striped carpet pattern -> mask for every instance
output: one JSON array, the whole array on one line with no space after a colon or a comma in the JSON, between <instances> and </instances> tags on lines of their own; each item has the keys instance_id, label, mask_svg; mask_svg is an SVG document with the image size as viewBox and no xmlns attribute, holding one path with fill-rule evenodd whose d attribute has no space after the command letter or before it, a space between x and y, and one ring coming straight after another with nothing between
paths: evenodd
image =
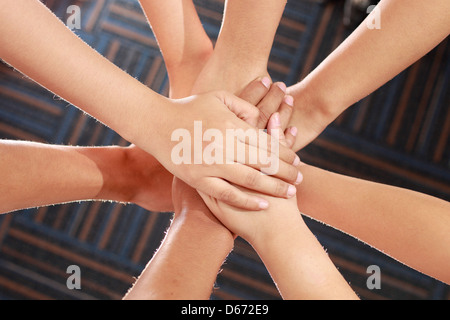
<instances>
[{"instance_id":1,"label":"striped carpet pattern","mask_svg":"<svg viewBox=\"0 0 450 320\"><path fill-rule=\"evenodd\" d=\"M171 213L149 212L137 206L108 203L76 203L28 210L0 216L0 299L121 299L159 246L171 219ZM416 190L450 201L450 90L450 45L447 39L429 54L371 95L350 108L340 117L312 144L300 152L302 159L318 167L352 176ZM154 37L136 0L58 0L42 1L64 22L67 18L66 8L74 4L81 6L82 30L75 30L79 36L104 56L154 90L166 95L168 91L167 73ZM77 145L128 145L120 136L1 63L0 70L0 138ZM405 266L345 234L306 218L308 225L326 249L341 272L362 299L450 299L450 287ZM343 1L318 2L310 0L290 0L277 33L269 64L269 71L274 79L293 84L313 70L351 31L342 24ZM211 299L281 299L266 269L250 245L238 238L235 246L218 277ZM221 23L224 0L195 0L205 30L213 40L217 37ZM78 265L82 272L82 290L69 290L66 285L68 275L66 271L69 265ZM371 265L378 265L382 272L381 289L369 289L366 284L369 275L366 268Z\"/></svg>"}]
</instances>

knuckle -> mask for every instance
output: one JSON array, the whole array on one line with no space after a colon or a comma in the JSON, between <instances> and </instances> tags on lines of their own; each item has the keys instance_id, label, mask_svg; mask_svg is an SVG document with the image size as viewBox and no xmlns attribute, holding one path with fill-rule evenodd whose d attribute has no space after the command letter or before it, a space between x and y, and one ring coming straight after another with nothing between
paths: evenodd
<instances>
[{"instance_id":1,"label":"knuckle","mask_svg":"<svg viewBox=\"0 0 450 320\"><path fill-rule=\"evenodd\" d=\"M284 146L282 146L286 151L285 156L284 158L287 163L288 161L288 164L293 164L293 163L295 159L296 155L294 151Z\"/></svg>"},{"instance_id":2,"label":"knuckle","mask_svg":"<svg viewBox=\"0 0 450 320\"><path fill-rule=\"evenodd\" d=\"M288 176L289 180L294 181L298 180L297 179L298 174L298 170L294 167L293 166L289 166L289 171Z\"/></svg>"},{"instance_id":3,"label":"knuckle","mask_svg":"<svg viewBox=\"0 0 450 320\"><path fill-rule=\"evenodd\" d=\"M258 183L258 173L252 172L251 172L247 174L245 178L245 182L246 186L251 188L255 187Z\"/></svg>"},{"instance_id":4,"label":"knuckle","mask_svg":"<svg viewBox=\"0 0 450 320\"><path fill-rule=\"evenodd\" d=\"M285 122L289 122L287 121L291 118L293 111L293 107L285 104L279 109L280 115L281 120Z\"/></svg>"},{"instance_id":5,"label":"knuckle","mask_svg":"<svg viewBox=\"0 0 450 320\"><path fill-rule=\"evenodd\" d=\"M287 193L287 188L288 188L286 183L280 180L277 180L275 188L276 188L276 195L283 196L285 196Z\"/></svg>"},{"instance_id":6,"label":"knuckle","mask_svg":"<svg viewBox=\"0 0 450 320\"><path fill-rule=\"evenodd\" d=\"M227 188L228 189L224 189L219 192L219 199L226 202L234 202L237 200L237 196L235 192L231 189Z\"/></svg>"},{"instance_id":7,"label":"knuckle","mask_svg":"<svg viewBox=\"0 0 450 320\"><path fill-rule=\"evenodd\" d=\"M261 111L259 109L255 108L253 110L253 117L257 119L260 117Z\"/></svg>"},{"instance_id":8,"label":"knuckle","mask_svg":"<svg viewBox=\"0 0 450 320\"><path fill-rule=\"evenodd\" d=\"M265 125L269 120L271 115L266 111L262 109L260 109L259 112L259 117L260 121L264 123Z\"/></svg>"},{"instance_id":9,"label":"knuckle","mask_svg":"<svg viewBox=\"0 0 450 320\"><path fill-rule=\"evenodd\" d=\"M243 201L243 207L249 209L255 209L253 208L256 206L252 205L252 203L249 198L245 198Z\"/></svg>"}]
</instances>

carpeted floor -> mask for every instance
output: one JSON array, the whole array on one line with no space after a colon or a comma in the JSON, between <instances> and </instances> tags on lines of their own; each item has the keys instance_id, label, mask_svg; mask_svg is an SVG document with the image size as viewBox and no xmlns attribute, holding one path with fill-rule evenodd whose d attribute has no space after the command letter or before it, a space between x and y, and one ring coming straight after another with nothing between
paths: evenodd
<instances>
[{"instance_id":1,"label":"carpeted floor","mask_svg":"<svg viewBox=\"0 0 450 320\"><path fill-rule=\"evenodd\" d=\"M79 203L29 210L0 217L0 299L120 299L160 244L171 217L170 213L148 212L137 206L126 206L107 203ZM312 144L299 153L303 160L319 167L348 175L412 189L450 201L450 99L449 82L450 78L449 45L448 39L429 54L376 92L352 107L338 119ZM116 134L28 80L2 63L0 69L0 138L38 141L56 144L89 145L128 144ZM76 33L107 58L156 91L166 94L169 88L164 63L137 0L43 1L63 20L67 19L66 8L72 4L80 5L82 12L82 29ZM356 292L364 299L450 299L450 287L409 268L347 235L316 222L307 219L308 224ZM306 0L290 0L276 37L270 60L270 72L274 79L293 84L307 74L352 31L342 25L343 1L332 1L324 4ZM239 238L217 281L217 288L212 295L212 299L280 299L279 295L265 268L251 247ZM195 0L199 13L209 35L214 39L217 35L222 20L223 0ZM67 290L67 265L79 265L82 271L82 290ZM381 289L370 290L366 284L369 275L366 271L369 265L378 265L381 270Z\"/></svg>"}]
</instances>

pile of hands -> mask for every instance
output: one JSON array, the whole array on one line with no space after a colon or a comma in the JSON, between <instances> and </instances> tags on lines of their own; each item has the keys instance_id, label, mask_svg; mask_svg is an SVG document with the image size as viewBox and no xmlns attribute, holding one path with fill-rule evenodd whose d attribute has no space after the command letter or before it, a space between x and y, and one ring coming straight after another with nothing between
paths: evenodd
<instances>
[{"instance_id":1,"label":"pile of hands","mask_svg":"<svg viewBox=\"0 0 450 320\"><path fill-rule=\"evenodd\" d=\"M205 213L205 218L212 219L222 224L235 235L240 236L249 241L258 235L264 236L264 229L276 229L272 215L279 213L281 204L285 212L298 213L296 187L303 179L300 169L301 163L299 158L292 149L298 133L296 127L288 127L293 111L293 97L286 94L286 86L280 82L272 83L269 77L264 76L251 82L240 92L238 97L224 91L215 91L184 99L175 100L183 108L203 109L202 113L209 127L225 131L226 128L265 129L268 135L275 137L280 145L280 163L278 173L272 176L261 173L262 165L254 164L248 165L240 163L224 164L195 164L174 166L173 174L164 166L155 158L135 145L127 148L126 167L134 169L133 177L139 187L126 200L137 204L150 211L175 212L175 219L187 219L186 215L193 210ZM176 88L171 87L171 92L177 92ZM198 102L205 99L208 103ZM186 128L191 126L186 121Z\"/></svg>"}]
</instances>

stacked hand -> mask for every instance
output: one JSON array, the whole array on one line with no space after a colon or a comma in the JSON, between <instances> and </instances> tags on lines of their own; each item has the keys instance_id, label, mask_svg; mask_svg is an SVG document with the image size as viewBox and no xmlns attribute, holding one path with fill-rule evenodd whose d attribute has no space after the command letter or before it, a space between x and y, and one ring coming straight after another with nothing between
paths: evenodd
<instances>
[{"instance_id":1,"label":"stacked hand","mask_svg":"<svg viewBox=\"0 0 450 320\"><path fill-rule=\"evenodd\" d=\"M258 128L267 128L267 133L276 138L284 148L290 148L294 144L297 132L293 127L287 128L292 112L292 97L286 96L284 91L285 87L282 83L277 83L270 85L267 78L263 78L265 79L252 81L241 93L240 97L257 106L259 112L254 114L253 118L247 118L247 122L255 124ZM262 230L267 226L274 225L270 223L271 215L277 210L265 210L264 213L257 211L251 211L230 205L197 189L197 191L187 185L177 178L174 178L173 187L173 197L176 214L182 212L188 212L192 207L205 206L205 203L211 211L205 210L212 217L216 217L232 232L247 239L252 237L248 235L254 231L251 230ZM248 195L264 199L271 202L274 208L279 208L279 204L283 203L283 207L288 204L297 210L297 205L295 191L287 203L286 196L280 198L269 196L244 188L237 186L233 186ZM296 176L296 184L300 183L302 179L301 174ZM265 177L261 173L257 173L261 177ZM277 204L276 199L282 200ZM270 215L265 213L270 211Z\"/></svg>"},{"instance_id":2,"label":"stacked hand","mask_svg":"<svg viewBox=\"0 0 450 320\"><path fill-rule=\"evenodd\" d=\"M299 159L290 149L295 140L295 129L290 127L282 137L285 141L281 140L280 157L287 161L280 161L279 172L273 176L263 175L259 170L263 166L256 164L252 168L239 163L209 165L203 162L199 164L188 164L174 165L168 156L175 143L171 145L167 144L161 144L161 148L165 150L166 158L156 159L134 145L129 148L127 166L131 166L139 177L138 182L139 187L129 202L137 203L149 210L172 211L171 198L171 192L166 188L173 178L173 173L194 188L220 201L245 210L262 210L260 204L262 200L264 205L267 201L261 197L259 193L285 198L293 197L295 193L295 185L301 182L302 176L293 164L298 165ZM233 96L224 92L218 92L211 95L204 95L193 98L177 100L181 108L188 108L193 109L199 105L196 110L201 110L202 117L193 115L189 120L185 119L181 128L192 129L195 119L218 119L207 121L208 126L223 131L241 126L245 120L245 129L266 128L267 114L278 111L270 123L280 118L280 128L286 128L292 111L292 100L291 96L285 96L283 84L279 83L271 85L255 79L241 92L239 100ZM237 115L227 122L222 120L231 110ZM247 185L247 189L253 189L255 193L245 193L238 187ZM210 108L200 109L208 104L203 101L200 105L199 100L205 100L210 102ZM177 127L173 126L167 130L167 135ZM218 177L223 177L234 185L232 186ZM268 128L268 134L272 133L274 124ZM245 144L241 141L235 141L236 144ZM159 164L160 160L168 165ZM252 147L246 144L246 150ZM229 105L229 110L222 106ZM216 109L212 104L219 105Z\"/></svg>"},{"instance_id":3,"label":"stacked hand","mask_svg":"<svg viewBox=\"0 0 450 320\"><path fill-rule=\"evenodd\" d=\"M284 198L292 197L295 192L295 184L299 179L299 173L295 166L299 163L298 155L263 132L259 132L254 128L259 114L258 109L254 106L225 92L216 92L209 94L197 96L175 101L180 105L168 111L168 119L178 119L166 124L167 129L158 145L159 155L158 160L171 172L194 188L231 205L249 210L259 210L267 207L267 203L259 197L246 194L230 184L241 186L266 194ZM215 152L220 152L224 157L219 156L219 160L208 163L203 157L207 146L204 142L205 138L196 136L194 125L196 120L201 124L204 136L209 131L220 137L222 141L214 141ZM273 176L263 175L259 172L266 166L262 161L252 162L252 155L259 155L268 148L268 158L278 161L278 170ZM185 140L168 143L177 130L183 130L181 134L186 133L189 147L187 151L176 152L175 156L182 155L184 161L186 152L192 152L187 158L187 162L176 163L173 152L180 143L186 143L186 136L181 137ZM264 139L256 141L228 135L229 131L234 132L254 132L257 137L262 133ZM269 142L267 146L262 143L265 139ZM196 144L204 144L196 150ZM229 144L234 147L230 153ZM274 148L276 143L280 148ZM179 117L182 113L184 118Z\"/></svg>"}]
</instances>

